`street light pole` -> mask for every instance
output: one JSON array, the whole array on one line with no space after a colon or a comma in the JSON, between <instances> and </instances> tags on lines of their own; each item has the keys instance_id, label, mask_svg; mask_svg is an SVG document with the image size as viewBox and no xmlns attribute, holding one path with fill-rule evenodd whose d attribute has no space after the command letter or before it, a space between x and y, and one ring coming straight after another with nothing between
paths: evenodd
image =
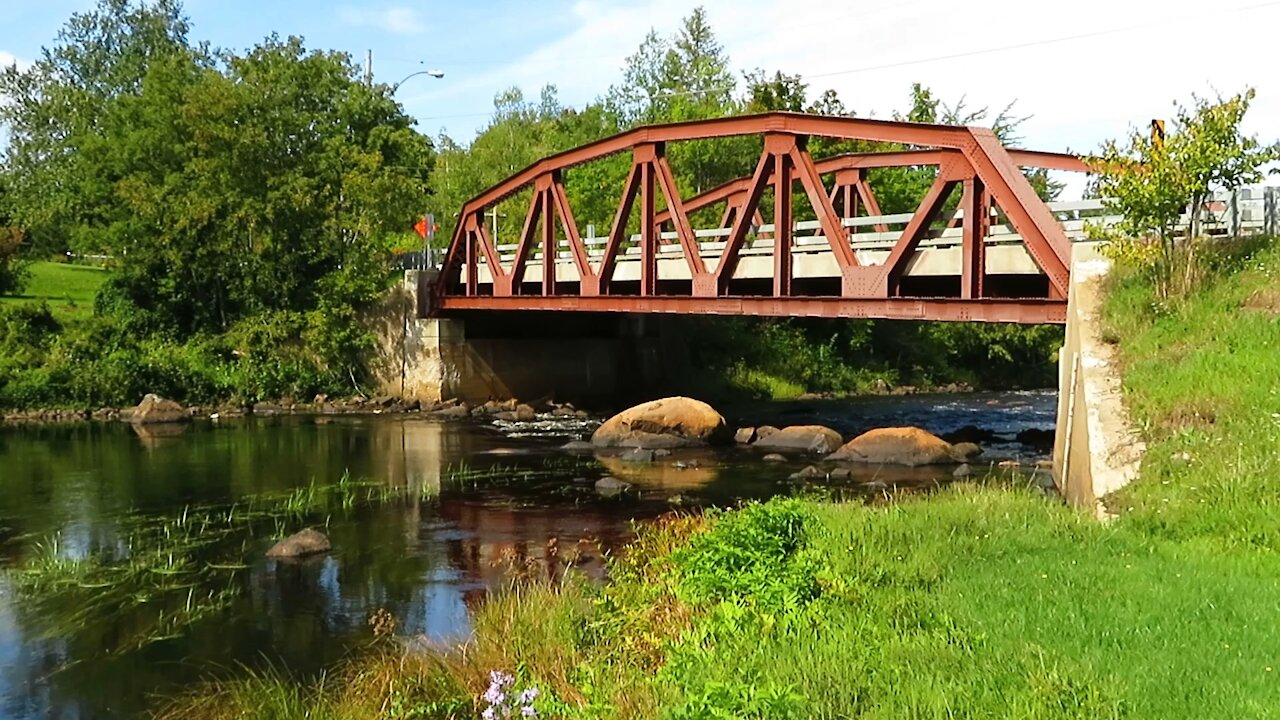
<instances>
[{"instance_id":1,"label":"street light pole","mask_svg":"<svg viewBox=\"0 0 1280 720\"><path fill-rule=\"evenodd\" d=\"M424 229L422 234L424 243L423 260L424 269L431 268L435 265L431 243L434 238L435 232L434 215L428 214L422 218ZM443 71L436 69L429 69L415 72L408 75L390 87L389 96L394 96L403 83L412 78L421 75L427 75L440 80L445 76ZM367 61L370 87L372 86L371 67L371 54Z\"/></svg>"},{"instance_id":2,"label":"street light pole","mask_svg":"<svg viewBox=\"0 0 1280 720\"><path fill-rule=\"evenodd\" d=\"M428 75L439 80L444 77L444 72L437 69L431 69L412 73L391 86L390 94L394 95L395 93L404 82L414 77L422 75Z\"/></svg>"}]
</instances>

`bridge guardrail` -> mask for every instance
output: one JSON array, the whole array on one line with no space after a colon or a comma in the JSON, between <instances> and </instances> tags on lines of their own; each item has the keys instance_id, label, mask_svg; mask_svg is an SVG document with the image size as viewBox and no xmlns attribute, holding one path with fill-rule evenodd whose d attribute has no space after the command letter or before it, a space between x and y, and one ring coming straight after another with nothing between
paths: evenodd
<instances>
[{"instance_id":1,"label":"bridge guardrail","mask_svg":"<svg viewBox=\"0 0 1280 720\"><path fill-rule=\"evenodd\" d=\"M1201 218L1202 231L1211 236L1263 233L1280 234L1280 187L1249 186L1230 192L1215 193L1207 203ZM1072 241L1086 240L1086 223L1110 226L1119 222L1123 216L1108 213L1104 199L1073 200L1047 203ZM843 219L842 225L855 231L850 234L850 245L856 250L877 251L890 250L902 235L900 229L877 232L859 232L858 229L880 225L904 225L912 219L913 212ZM818 220L793 223L796 252L821 252L829 249L826 237L820 234L798 235L822 229ZM694 230L700 249L710 257L723 250L731 228L703 228ZM934 231L919 244L920 249L938 249L958 246L962 240L962 231L958 226ZM744 255L766 254L772 251L774 225L766 223L755 227L754 238L747 241L743 249ZM986 244L991 245L1021 244L1022 238L1006 224L993 224ZM582 239L590 257L597 258L603 255L608 237L594 235L594 226L588 225L588 232ZM513 260L517 244L497 244L502 262ZM678 257L682 255L681 247L674 243L667 249L658 250L658 257ZM556 264L573 261L572 253L566 250L557 252ZM678 241L678 232L669 231L658 234L662 241ZM621 251L622 258L638 257L639 249L633 246ZM1187 228L1190 218L1189 213L1184 213L1179 220L1178 228ZM541 248L531 248L531 260L542 258ZM629 243L639 243L639 233L628 236ZM956 220L964 219L962 208L953 215ZM998 218L1000 213L993 209L991 217ZM424 265L401 269L421 269ZM420 252L405 255L424 256Z\"/></svg>"}]
</instances>

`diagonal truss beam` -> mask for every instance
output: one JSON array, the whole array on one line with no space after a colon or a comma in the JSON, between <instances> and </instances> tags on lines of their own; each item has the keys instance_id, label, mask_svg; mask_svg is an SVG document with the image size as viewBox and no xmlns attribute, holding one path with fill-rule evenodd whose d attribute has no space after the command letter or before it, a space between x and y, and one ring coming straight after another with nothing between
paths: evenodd
<instances>
[{"instance_id":1,"label":"diagonal truss beam","mask_svg":"<svg viewBox=\"0 0 1280 720\"><path fill-rule=\"evenodd\" d=\"M550 188L554 203L555 210L572 253L580 279L594 277L595 272L590 263L588 251L580 236L564 186L561 174L557 172L553 176Z\"/></svg>"},{"instance_id":2,"label":"diagonal truss beam","mask_svg":"<svg viewBox=\"0 0 1280 720\"><path fill-rule=\"evenodd\" d=\"M888 295L898 295L898 286L907 264L930 227L939 216L946 201L955 187L962 179L956 169L956 162L947 162L941 167L937 177L907 225L883 266L887 281Z\"/></svg>"},{"instance_id":3,"label":"diagonal truss beam","mask_svg":"<svg viewBox=\"0 0 1280 720\"><path fill-rule=\"evenodd\" d=\"M738 209L734 221L714 274L719 294L723 294L737 266L739 255L755 212L765 189L770 181L774 168L773 158L767 150L760 158L745 195L743 203Z\"/></svg>"},{"instance_id":4,"label":"diagonal truss beam","mask_svg":"<svg viewBox=\"0 0 1280 720\"><path fill-rule=\"evenodd\" d=\"M689 267L691 276L696 277L706 275L706 270L695 235L685 210L671 169L662 146L657 146L653 163L659 185L667 204L667 214L674 223L679 242ZM655 227L662 223L655 218Z\"/></svg>"},{"instance_id":5,"label":"diagonal truss beam","mask_svg":"<svg viewBox=\"0 0 1280 720\"><path fill-rule=\"evenodd\" d=\"M455 291L475 297L486 268L496 295L517 295L526 289L527 266L539 245L542 258L541 295L572 292L562 269L557 278L558 223L579 279L577 294L586 298L620 291L611 287L623 249L633 242L629 225L638 201L639 294L678 293L713 299L727 296L748 236L762 222L760 205L766 188L773 185L773 297L793 298L794 181L799 181L842 278L841 295L847 299L900 298L902 276L956 187L965 188L954 222L964 233L959 301L985 299L985 253L992 206L999 205L1030 256L1049 280L1048 302L1063 301L1068 281L1070 245L1061 227L1019 169L1024 166L1088 171L1083 161L1072 156L1004 148L988 129L774 113L640 128L544 159L465 203L432 294L438 298ZM940 174L882 265L861 267L843 217L883 215L865 171L876 168L938 166ZM567 168L628 149L632 152L632 164L599 262L579 234L562 175ZM690 198L682 198L665 151L667 142L763 134L765 147L751 176L734 180ZM488 207L531 185L533 192L509 269L487 231L481 215ZM721 223L729 232L713 271L709 271L689 214L718 202L726 204ZM815 161L806 147L809 135L899 144L913 149L891 152L846 154ZM659 282L661 228L668 223L689 267L683 291L679 283ZM824 187L823 176L836 173L835 188ZM874 228L885 233L884 222Z\"/></svg>"},{"instance_id":6,"label":"diagonal truss beam","mask_svg":"<svg viewBox=\"0 0 1280 720\"><path fill-rule=\"evenodd\" d=\"M634 163L624 184L623 193L618 206L597 274L598 282L598 291L602 294L607 293L616 265L617 257L626 234L627 225L640 185L640 170L638 164Z\"/></svg>"}]
</instances>

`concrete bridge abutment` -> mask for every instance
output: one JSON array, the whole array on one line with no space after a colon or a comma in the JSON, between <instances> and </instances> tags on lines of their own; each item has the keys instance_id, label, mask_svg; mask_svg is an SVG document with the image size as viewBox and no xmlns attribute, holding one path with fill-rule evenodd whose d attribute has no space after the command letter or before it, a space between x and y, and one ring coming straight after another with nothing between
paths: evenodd
<instances>
[{"instance_id":1,"label":"concrete bridge abutment","mask_svg":"<svg viewBox=\"0 0 1280 720\"><path fill-rule=\"evenodd\" d=\"M1053 463L1054 481L1064 498L1074 506L1088 510L1101 520L1110 517L1103 499L1136 479L1145 447L1132 427L1124 404L1120 372L1115 349L1102 338L1101 319L1105 277L1110 269L1110 262L1099 254L1096 243L1074 245L1073 252L1065 337L1059 357L1059 394Z\"/></svg>"},{"instance_id":2,"label":"concrete bridge abutment","mask_svg":"<svg viewBox=\"0 0 1280 720\"><path fill-rule=\"evenodd\" d=\"M406 271L404 282L394 287L370 314L378 342L372 366L378 393L429 402L455 398L472 403L511 398L530 400L546 398L599 407L650 397L664 387L667 378L678 376L688 363L688 352L668 318L626 314L474 312L447 317L427 317L425 299L431 278L423 271Z\"/></svg>"}]
</instances>

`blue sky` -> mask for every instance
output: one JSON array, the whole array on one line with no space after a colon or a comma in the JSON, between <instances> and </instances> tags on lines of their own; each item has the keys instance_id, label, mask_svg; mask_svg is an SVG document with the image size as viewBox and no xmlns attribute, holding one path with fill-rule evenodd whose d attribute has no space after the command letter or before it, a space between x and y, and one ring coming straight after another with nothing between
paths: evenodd
<instances>
[{"instance_id":1,"label":"blue sky","mask_svg":"<svg viewBox=\"0 0 1280 720\"><path fill-rule=\"evenodd\" d=\"M884 117L903 107L911 81L924 82L945 99L998 109L1016 100L1015 113L1032 117L1022 126L1025 146L1047 150L1090 150L1134 124L1172 114L1171 100L1254 86L1259 94L1249 125L1266 140L1280 138L1280 74L1274 73L1274 45L1280 37L1280 0L1073 0L979 0L965 4L949 0L704 0L712 24L738 72L756 67L802 74L815 94L832 87L860 114ZM445 71L445 78L415 77L396 94L424 132L434 135L443 130L464 143L486 122L494 93L516 84L533 96L544 83L557 84L562 102L578 106L603 93L619 77L621 65L652 27L664 35L673 32L695 3L673 0L488 1L450 2L330 0L186 0L195 39L242 50L270 33L302 35L311 47L346 50L359 59L371 48L377 80L391 83L428 66ZM0 62L35 58L72 12L92 7L92 0L6 0L0 4Z\"/></svg>"}]
</instances>

